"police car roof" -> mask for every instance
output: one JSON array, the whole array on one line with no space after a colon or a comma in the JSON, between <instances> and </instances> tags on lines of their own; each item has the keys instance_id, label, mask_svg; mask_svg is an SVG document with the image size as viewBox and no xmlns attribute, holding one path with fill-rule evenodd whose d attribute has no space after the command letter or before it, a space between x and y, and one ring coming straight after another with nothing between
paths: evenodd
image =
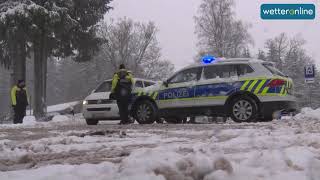
<instances>
[{"instance_id":1,"label":"police car roof","mask_svg":"<svg viewBox=\"0 0 320 180\"><path fill-rule=\"evenodd\" d=\"M229 64L246 63L269 63L267 62L259 59L249 58L227 58L229 59L221 58L217 58L216 61L213 62L209 64L205 64L201 62L195 63L192 64L184 68L184 69L188 68L197 67L207 66L221 64Z\"/></svg>"}]
</instances>

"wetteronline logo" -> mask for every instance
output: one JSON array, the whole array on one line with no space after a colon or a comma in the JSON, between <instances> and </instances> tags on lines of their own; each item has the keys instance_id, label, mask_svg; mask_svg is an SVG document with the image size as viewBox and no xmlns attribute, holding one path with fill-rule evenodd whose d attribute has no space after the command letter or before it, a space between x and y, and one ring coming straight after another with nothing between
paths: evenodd
<instances>
[{"instance_id":1,"label":"wetteronline logo","mask_svg":"<svg viewBox=\"0 0 320 180\"><path fill-rule=\"evenodd\" d=\"M314 4L262 4L261 7L260 14L262 19L270 20L275 19L273 20L288 19L294 20L292 19L301 19L299 20L308 19L315 19L315 15L316 13Z\"/></svg>"}]
</instances>

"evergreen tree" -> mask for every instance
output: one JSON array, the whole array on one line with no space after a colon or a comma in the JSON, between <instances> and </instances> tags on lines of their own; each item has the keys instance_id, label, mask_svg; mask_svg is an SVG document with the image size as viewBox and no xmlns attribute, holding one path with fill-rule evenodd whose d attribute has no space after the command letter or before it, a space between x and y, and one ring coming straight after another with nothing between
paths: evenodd
<instances>
[{"instance_id":1,"label":"evergreen tree","mask_svg":"<svg viewBox=\"0 0 320 180\"><path fill-rule=\"evenodd\" d=\"M277 56L276 47L274 41L270 40L266 40L268 41L264 44L266 44L267 54L266 59L268 62L272 62L277 63Z\"/></svg>"},{"instance_id":2,"label":"evergreen tree","mask_svg":"<svg viewBox=\"0 0 320 180\"><path fill-rule=\"evenodd\" d=\"M267 59L264 51L260 49L258 51L258 56L257 54L258 59L266 61L265 60Z\"/></svg>"},{"instance_id":3,"label":"evergreen tree","mask_svg":"<svg viewBox=\"0 0 320 180\"><path fill-rule=\"evenodd\" d=\"M242 57L247 58L251 58L251 54L249 48L245 47L247 48L244 48L242 53Z\"/></svg>"},{"instance_id":4,"label":"evergreen tree","mask_svg":"<svg viewBox=\"0 0 320 180\"><path fill-rule=\"evenodd\" d=\"M7 68L12 68L12 73L11 82L12 84L16 83L18 79L26 79L25 67L26 61L26 56L30 49L27 43L28 35L29 22L28 14L24 12L26 8L31 3L26 0L2 0L0 3L0 16L1 14L0 23L0 64Z\"/></svg>"},{"instance_id":5,"label":"evergreen tree","mask_svg":"<svg viewBox=\"0 0 320 180\"><path fill-rule=\"evenodd\" d=\"M67 57L69 56L78 61L85 61L90 60L91 56L98 50L100 40L95 33L95 25L103 18L105 14L110 8L108 5L111 0L20 0L13 1L2 1L0 8L1 17L0 22L0 30L1 34L0 39L3 44L0 44L3 48L1 53L3 65L14 59L19 59L13 57L14 45L17 45L19 57L24 57L24 62L27 54L31 49L34 59L34 98L34 114L38 117L44 116L46 107L46 91L47 59L50 57ZM17 41L10 41L10 37L15 37Z\"/></svg>"}]
</instances>

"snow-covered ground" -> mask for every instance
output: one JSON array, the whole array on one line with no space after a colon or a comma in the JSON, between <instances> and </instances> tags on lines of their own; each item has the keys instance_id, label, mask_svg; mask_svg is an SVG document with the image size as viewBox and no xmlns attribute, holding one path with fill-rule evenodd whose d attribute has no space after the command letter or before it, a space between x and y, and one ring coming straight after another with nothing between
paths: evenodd
<instances>
[{"instance_id":1,"label":"snow-covered ground","mask_svg":"<svg viewBox=\"0 0 320 180\"><path fill-rule=\"evenodd\" d=\"M10 179L37 180L57 179L76 180L98 179L105 180L114 179L129 180L165 180L283 180L287 179L294 180L320 180L320 110L303 109L302 113L293 118L289 117L282 120L265 123L248 123L238 124L230 122L223 124L212 124L180 125L164 124L119 126L111 122L105 122L97 126L87 126L80 116L76 117L58 116L54 118L52 122L44 123L34 122L31 117L26 117L28 123L21 125L0 125L0 180Z\"/></svg>"}]
</instances>

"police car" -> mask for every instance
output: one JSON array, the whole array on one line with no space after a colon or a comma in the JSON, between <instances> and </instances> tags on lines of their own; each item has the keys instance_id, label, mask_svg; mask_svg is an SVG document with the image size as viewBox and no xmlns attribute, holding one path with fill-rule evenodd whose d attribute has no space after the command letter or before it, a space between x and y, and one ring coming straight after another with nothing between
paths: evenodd
<instances>
[{"instance_id":1,"label":"police car","mask_svg":"<svg viewBox=\"0 0 320 180\"><path fill-rule=\"evenodd\" d=\"M273 119L274 115L280 112L293 112L297 109L296 100L293 94L293 81L288 77L274 67L272 63L256 59L237 58L233 59L217 59L211 56L206 56L201 63L184 68L165 81L133 93L133 102L131 110L131 114L139 123L144 124L152 123L160 118L164 118L168 123L176 123L180 122L187 117L192 117L204 115L213 117L217 116L230 117L236 122L250 122L260 120L268 121Z\"/></svg>"}]
</instances>

